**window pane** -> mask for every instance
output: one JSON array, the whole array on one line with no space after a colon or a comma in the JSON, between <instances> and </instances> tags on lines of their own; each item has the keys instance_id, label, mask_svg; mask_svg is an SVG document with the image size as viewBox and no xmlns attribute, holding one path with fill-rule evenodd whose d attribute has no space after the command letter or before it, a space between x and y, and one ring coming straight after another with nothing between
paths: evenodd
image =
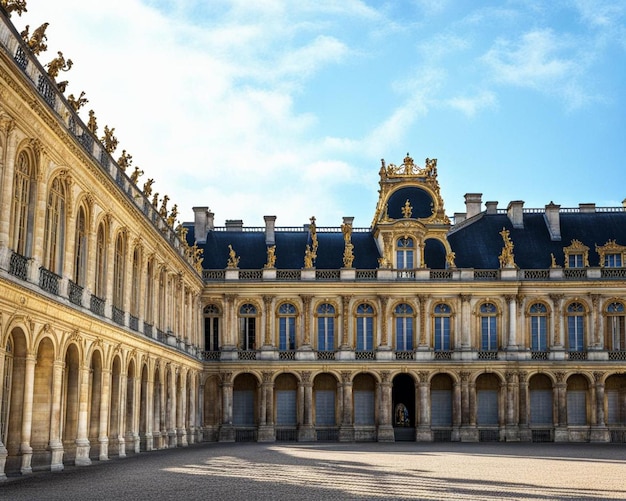
<instances>
[{"instance_id":1,"label":"window pane","mask_svg":"<svg viewBox=\"0 0 626 501\"><path fill-rule=\"evenodd\" d=\"M498 425L498 390L477 390L477 425Z\"/></svg>"},{"instance_id":2,"label":"window pane","mask_svg":"<svg viewBox=\"0 0 626 501\"><path fill-rule=\"evenodd\" d=\"M586 390L569 390L567 393L567 409L568 425L587 425L586 410Z\"/></svg>"},{"instance_id":3,"label":"window pane","mask_svg":"<svg viewBox=\"0 0 626 501\"><path fill-rule=\"evenodd\" d=\"M296 410L296 390L276 390L276 425L293 426L297 425Z\"/></svg>"},{"instance_id":4,"label":"window pane","mask_svg":"<svg viewBox=\"0 0 626 501\"><path fill-rule=\"evenodd\" d=\"M354 421L356 425L375 425L375 393L372 391L353 391L354 407Z\"/></svg>"},{"instance_id":5,"label":"window pane","mask_svg":"<svg viewBox=\"0 0 626 501\"><path fill-rule=\"evenodd\" d=\"M452 390L431 390L431 418L432 426L452 426Z\"/></svg>"},{"instance_id":6,"label":"window pane","mask_svg":"<svg viewBox=\"0 0 626 501\"><path fill-rule=\"evenodd\" d=\"M235 390L233 393L233 425L240 425L249 426L254 425L254 390Z\"/></svg>"},{"instance_id":7,"label":"window pane","mask_svg":"<svg viewBox=\"0 0 626 501\"><path fill-rule=\"evenodd\" d=\"M331 390L317 390L315 393L316 417L316 426L335 426L335 392Z\"/></svg>"},{"instance_id":8,"label":"window pane","mask_svg":"<svg viewBox=\"0 0 626 501\"><path fill-rule=\"evenodd\" d=\"M552 398L553 393L552 390L530 390L530 424L543 425L548 425L553 423Z\"/></svg>"}]
</instances>

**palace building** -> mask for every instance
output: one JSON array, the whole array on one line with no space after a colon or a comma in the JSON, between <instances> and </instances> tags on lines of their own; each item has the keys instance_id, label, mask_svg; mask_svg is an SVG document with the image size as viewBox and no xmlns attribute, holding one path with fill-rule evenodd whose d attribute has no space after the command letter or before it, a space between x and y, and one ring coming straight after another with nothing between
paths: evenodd
<instances>
[{"instance_id":1,"label":"palace building","mask_svg":"<svg viewBox=\"0 0 626 501\"><path fill-rule=\"evenodd\" d=\"M502 209L475 192L465 195L466 213L446 216L434 158L420 166L408 155L397 164L383 162L379 169L379 197L370 228L357 228L347 216L334 227L318 227L314 217L300 227L279 227L275 216L265 216L262 227L245 227L240 219L218 226L209 207L194 207L194 222L176 224L176 209L152 192L152 179L138 187L139 174L127 152L114 159L117 141L108 126L99 132L93 111L86 124L80 117L81 97L64 96L64 82L56 82L59 68L67 64L61 54L45 67L38 59L45 30L19 34L11 21L19 2L0 2L0 476L42 469L63 470L65 464L88 465L94 461L205 441L626 441L626 208L585 204L565 209L552 202L534 210L515 200Z\"/></svg>"}]
</instances>

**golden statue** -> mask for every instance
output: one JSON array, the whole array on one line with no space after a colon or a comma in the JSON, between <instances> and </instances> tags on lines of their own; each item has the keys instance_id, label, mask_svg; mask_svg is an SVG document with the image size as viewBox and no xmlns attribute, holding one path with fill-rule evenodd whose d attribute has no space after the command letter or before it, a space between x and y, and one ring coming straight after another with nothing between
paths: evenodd
<instances>
[{"instance_id":1,"label":"golden statue","mask_svg":"<svg viewBox=\"0 0 626 501\"><path fill-rule=\"evenodd\" d=\"M180 224L175 228L175 232L179 238L183 243L186 243L186 236L188 232L188 229L186 228L181 224ZM197 247L195 243L192 249L193 249Z\"/></svg>"},{"instance_id":2,"label":"golden statue","mask_svg":"<svg viewBox=\"0 0 626 501\"><path fill-rule=\"evenodd\" d=\"M152 193L152 186L154 182L154 178L150 178L144 183L143 188L143 193L146 197L150 197Z\"/></svg>"},{"instance_id":3,"label":"golden statue","mask_svg":"<svg viewBox=\"0 0 626 501\"><path fill-rule=\"evenodd\" d=\"M118 141L114 134L115 128L109 129L108 125L105 125L104 130L104 135L101 139L106 151L110 154L114 152L118 145Z\"/></svg>"},{"instance_id":4,"label":"golden statue","mask_svg":"<svg viewBox=\"0 0 626 501\"><path fill-rule=\"evenodd\" d=\"M354 246L351 242L347 242L345 246L343 257L343 262L344 268L352 268L353 261L355 256L354 257L353 250Z\"/></svg>"},{"instance_id":5,"label":"golden statue","mask_svg":"<svg viewBox=\"0 0 626 501\"><path fill-rule=\"evenodd\" d=\"M228 245L229 251L229 257L227 265L227 268L232 269L237 269L240 259L240 257L238 257L233 249L231 244Z\"/></svg>"},{"instance_id":6,"label":"golden statue","mask_svg":"<svg viewBox=\"0 0 626 501\"><path fill-rule=\"evenodd\" d=\"M411 218L412 216L412 211L413 207L410 204L410 203L409 199L407 199L403 208L402 209L402 213L404 218Z\"/></svg>"},{"instance_id":7,"label":"golden statue","mask_svg":"<svg viewBox=\"0 0 626 501\"><path fill-rule=\"evenodd\" d=\"M447 268L456 268L455 259L455 252L451 251L446 254L446 262Z\"/></svg>"},{"instance_id":8,"label":"golden statue","mask_svg":"<svg viewBox=\"0 0 626 501\"><path fill-rule=\"evenodd\" d=\"M172 227L174 226L178 212L177 204L174 204L170 213L166 221L169 226Z\"/></svg>"},{"instance_id":9,"label":"golden statue","mask_svg":"<svg viewBox=\"0 0 626 501\"><path fill-rule=\"evenodd\" d=\"M58 91L63 94L65 93L67 85L69 84L69 81L67 80L63 80L65 81L58 82L56 83Z\"/></svg>"},{"instance_id":10,"label":"golden statue","mask_svg":"<svg viewBox=\"0 0 626 501\"><path fill-rule=\"evenodd\" d=\"M78 98L77 100L72 93L67 97L68 103L76 113L77 111L89 101L84 97L86 92L82 91L81 90L81 93Z\"/></svg>"},{"instance_id":11,"label":"golden statue","mask_svg":"<svg viewBox=\"0 0 626 501\"><path fill-rule=\"evenodd\" d=\"M127 168L131 166L132 162L132 155L126 153L126 150L124 149L121 156L120 157L117 161L119 167L125 172Z\"/></svg>"},{"instance_id":12,"label":"golden statue","mask_svg":"<svg viewBox=\"0 0 626 501\"><path fill-rule=\"evenodd\" d=\"M61 70L65 72L70 70L73 64L71 59L66 60L62 52L58 50L58 56L44 66L47 68L47 73L51 78L55 79L59 74Z\"/></svg>"},{"instance_id":13,"label":"golden statue","mask_svg":"<svg viewBox=\"0 0 626 501\"><path fill-rule=\"evenodd\" d=\"M499 257L500 265L501 268L516 268L514 260L513 248L514 246L510 238L510 231L504 228L499 234L502 236L504 244L501 254Z\"/></svg>"},{"instance_id":14,"label":"golden statue","mask_svg":"<svg viewBox=\"0 0 626 501\"><path fill-rule=\"evenodd\" d=\"M155 192L153 196L152 203L152 204L155 209L158 207L158 201L159 193L157 192Z\"/></svg>"},{"instance_id":15,"label":"golden statue","mask_svg":"<svg viewBox=\"0 0 626 501\"><path fill-rule=\"evenodd\" d=\"M165 194L162 200L162 204L159 210L159 213L161 217L165 219L167 216L167 204L169 200L169 196Z\"/></svg>"},{"instance_id":16,"label":"golden statue","mask_svg":"<svg viewBox=\"0 0 626 501\"><path fill-rule=\"evenodd\" d=\"M88 129L95 135L98 129L97 122L95 115L94 110L90 110L88 114L89 116L89 120L87 126Z\"/></svg>"},{"instance_id":17,"label":"golden statue","mask_svg":"<svg viewBox=\"0 0 626 501\"><path fill-rule=\"evenodd\" d=\"M304 268L307 269L311 269L315 266L314 265L313 263L316 257L316 255L308 244L306 246L304 260Z\"/></svg>"},{"instance_id":18,"label":"golden statue","mask_svg":"<svg viewBox=\"0 0 626 501\"><path fill-rule=\"evenodd\" d=\"M140 176L144 175L144 171L135 166L135 168L133 172L130 177L130 181L134 184L136 185Z\"/></svg>"},{"instance_id":19,"label":"golden statue","mask_svg":"<svg viewBox=\"0 0 626 501\"><path fill-rule=\"evenodd\" d=\"M272 246L267 247L267 261L265 265L264 264L264 269L271 269L275 268L276 255L275 254L276 246L274 245Z\"/></svg>"},{"instance_id":20,"label":"golden statue","mask_svg":"<svg viewBox=\"0 0 626 501\"><path fill-rule=\"evenodd\" d=\"M316 229L316 219L313 215L310 219L309 231L311 235L312 242L312 246L311 249L314 256L313 259L315 259L317 250L318 248L318 243Z\"/></svg>"},{"instance_id":21,"label":"golden statue","mask_svg":"<svg viewBox=\"0 0 626 501\"><path fill-rule=\"evenodd\" d=\"M347 223L343 223L341 226L342 234L343 232L344 241L346 244L350 243L351 239L352 229L352 225Z\"/></svg>"},{"instance_id":22,"label":"golden statue","mask_svg":"<svg viewBox=\"0 0 626 501\"><path fill-rule=\"evenodd\" d=\"M432 159L426 158L425 162L426 164L425 170L424 173L428 176L436 177L437 175L437 159Z\"/></svg>"},{"instance_id":23,"label":"golden statue","mask_svg":"<svg viewBox=\"0 0 626 501\"><path fill-rule=\"evenodd\" d=\"M45 32L49 24L48 22L44 23L35 30L30 38L28 39L27 44L29 48L34 55L37 55L47 50L47 45L44 43L47 39ZM25 31L28 32L28 26Z\"/></svg>"},{"instance_id":24,"label":"golden statue","mask_svg":"<svg viewBox=\"0 0 626 501\"><path fill-rule=\"evenodd\" d=\"M26 0L0 0L0 8L5 11L9 18L14 10L20 17L23 12L27 12L26 5Z\"/></svg>"}]
</instances>

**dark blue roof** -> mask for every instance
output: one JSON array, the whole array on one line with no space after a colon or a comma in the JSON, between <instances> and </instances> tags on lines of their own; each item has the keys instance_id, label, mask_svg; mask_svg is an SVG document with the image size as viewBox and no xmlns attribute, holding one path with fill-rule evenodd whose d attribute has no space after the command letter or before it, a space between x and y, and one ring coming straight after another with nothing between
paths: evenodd
<instances>
[{"instance_id":1,"label":"dark blue roof","mask_svg":"<svg viewBox=\"0 0 626 501\"><path fill-rule=\"evenodd\" d=\"M208 231L206 243L200 246L204 248L203 263L204 269L224 269L227 265L229 254L228 244L232 245L233 249L240 258L239 269L262 269L267 261L267 246L265 242L265 233L261 231ZM307 244L311 246L311 238L308 231L276 231L275 236L276 269L301 269L304 265L304 257ZM343 267L344 240L341 231L325 232L317 230L318 243L317 258L315 262L315 269L339 269ZM355 258L352 266L362 269L377 269L379 255L375 240L370 232L353 232L352 237Z\"/></svg>"},{"instance_id":2,"label":"dark blue roof","mask_svg":"<svg viewBox=\"0 0 626 501\"><path fill-rule=\"evenodd\" d=\"M589 247L589 266L599 266L599 257L595 250L596 244L601 246L614 239L619 245L626 245L626 212L603 212L587 213L575 212L569 213L565 212L560 214L561 241L551 241L543 213L528 213L523 215L524 229L514 229L507 214L484 214L474 222L453 232L447 238L456 257L455 261L458 268L499 269L499 257L503 247L503 240L500 234L503 228L508 229L514 246L515 263L522 269L545 269L551 267L551 254L554 254L557 264L564 267L564 255L563 248L569 246L574 238Z\"/></svg>"}]
</instances>

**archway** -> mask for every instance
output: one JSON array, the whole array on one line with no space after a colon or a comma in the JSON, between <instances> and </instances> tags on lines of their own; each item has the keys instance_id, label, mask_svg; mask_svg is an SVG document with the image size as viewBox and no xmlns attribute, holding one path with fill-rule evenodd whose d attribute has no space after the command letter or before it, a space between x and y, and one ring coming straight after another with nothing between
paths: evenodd
<instances>
[{"instance_id":1,"label":"archway","mask_svg":"<svg viewBox=\"0 0 626 501\"><path fill-rule=\"evenodd\" d=\"M313 383L313 407L314 413L313 420L315 424L316 434L317 441L334 441L338 440L337 418L337 380L332 374L324 373L316 376Z\"/></svg>"},{"instance_id":2,"label":"archway","mask_svg":"<svg viewBox=\"0 0 626 501\"><path fill-rule=\"evenodd\" d=\"M274 385L275 432L277 441L297 441L297 436L298 415L297 410L297 392L298 382L294 374L280 374L276 379Z\"/></svg>"},{"instance_id":3,"label":"archway","mask_svg":"<svg viewBox=\"0 0 626 501\"><path fill-rule=\"evenodd\" d=\"M479 441L499 441L499 421L500 414L499 410L500 402L500 379L493 373L481 374L476 381L476 422L479 429Z\"/></svg>"},{"instance_id":4,"label":"archway","mask_svg":"<svg viewBox=\"0 0 626 501\"><path fill-rule=\"evenodd\" d=\"M66 461L71 464L75 461L76 455L76 443L78 427L79 395L79 376L80 356L76 345L71 344L66 351L65 362L64 388L65 396L63 427L63 442L64 454Z\"/></svg>"},{"instance_id":5,"label":"archway","mask_svg":"<svg viewBox=\"0 0 626 501\"><path fill-rule=\"evenodd\" d=\"M255 411L258 407L258 397L257 393L258 381L252 374L246 373L237 376L234 381L233 390L233 424L235 428L235 440L239 442L256 441L257 433L257 423L258 412Z\"/></svg>"},{"instance_id":6,"label":"archway","mask_svg":"<svg viewBox=\"0 0 626 501\"><path fill-rule=\"evenodd\" d=\"M0 435L8 453L5 469L7 473L19 472L21 464L19 453L21 438L21 427L23 415L23 391L25 380L26 342L25 335L21 328L14 328L9 336L6 346L4 391L0 411Z\"/></svg>"},{"instance_id":7,"label":"archway","mask_svg":"<svg viewBox=\"0 0 626 501\"><path fill-rule=\"evenodd\" d=\"M548 376L544 374L536 374L531 377L529 381L529 396L530 412L529 421L532 432L532 440L535 442L553 441L554 412L553 397L553 387L552 382Z\"/></svg>"},{"instance_id":8,"label":"archway","mask_svg":"<svg viewBox=\"0 0 626 501\"><path fill-rule=\"evenodd\" d=\"M37 362L35 366L31 432L31 446L33 450L33 455L31 465L33 469L45 467L51 465L50 436L50 427L52 415L52 391L54 352L53 342L48 338L44 338L39 344L37 352Z\"/></svg>"},{"instance_id":9,"label":"archway","mask_svg":"<svg viewBox=\"0 0 626 501\"><path fill-rule=\"evenodd\" d=\"M352 394L353 400L355 437L355 441L376 441L376 379L370 374L362 373L356 375L353 381L353 387Z\"/></svg>"},{"instance_id":10,"label":"archway","mask_svg":"<svg viewBox=\"0 0 626 501\"><path fill-rule=\"evenodd\" d=\"M393 379L392 396L392 420L394 428L395 441L415 441L415 425L416 411L415 382L413 378L407 374L399 374Z\"/></svg>"},{"instance_id":11,"label":"archway","mask_svg":"<svg viewBox=\"0 0 626 501\"><path fill-rule=\"evenodd\" d=\"M608 377L605 383L605 394L606 422L610 431L611 442L618 442L622 443L626 442L626 375L622 374L616 374Z\"/></svg>"},{"instance_id":12,"label":"archway","mask_svg":"<svg viewBox=\"0 0 626 501\"><path fill-rule=\"evenodd\" d=\"M209 441L217 441L222 418L222 396L220 390L220 381L218 376L214 375L207 378L204 385L203 412L203 439Z\"/></svg>"},{"instance_id":13,"label":"archway","mask_svg":"<svg viewBox=\"0 0 626 501\"><path fill-rule=\"evenodd\" d=\"M120 455L120 440L121 436L120 429L120 408L121 404L120 400L121 376L121 361L119 355L116 355L113 360L111 378L110 406L109 421L109 455Z\"/></svg>"},{"instance_id":14,"label":"archway","mask_svg":"<svg viewBox=\"0 0 626 501\"><path fill-rule=\"evenodd\" d=\"M90 451L89 455L91 459L99 459L101 447L99 440L100 417L102 390L102 359L100 351L96 351L92 354L90 366L90 397L88 432L88 439L90 443Z\"/></svg>"},{"instance_id":15,"label":"archway","mask_svg":"<svg viewBox=\"0 0 626 501\"><path fill-rule=\"evenodd\" d=\"M431 411L431 427L433 431L433 441L452 441L453 411L453 379L447 374L436 374L431 381L430 393Z\"/></svg>"}]
</instances>

